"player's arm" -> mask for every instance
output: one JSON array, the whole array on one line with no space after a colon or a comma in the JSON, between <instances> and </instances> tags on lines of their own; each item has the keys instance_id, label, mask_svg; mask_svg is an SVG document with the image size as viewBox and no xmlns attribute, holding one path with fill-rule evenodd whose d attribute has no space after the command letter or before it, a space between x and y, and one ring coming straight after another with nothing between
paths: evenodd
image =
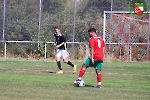
<instances>
[{"instance_id":1,"label":"player's arm","mask_svg":"<svg viewBox=\"0 0 150 100\"><path fill-rule=\"evenodd\" d=\"M60 44L55 46L58 48L66 43L64 42L63 42Z\"/></svg>"},{"instance_id":2,"label":"player's arm","mask_svg":"<svg viewBox=\"0 0 150 100\"><path fill-rule=\"evenodd\" d=\"M94 64L94 57L93 59L94 55L94 43L93 39L90 39L89 41L90 53L92 63Z\"/></svg>"},{"instance_id":3,"label":"player's arm","mask_svg":"<svg viewBox=\"0 0 150 100\"><path fill-rule=\"evenodd\" d=\"M91 46L90 48L90 57L93 58L93 54L94 50Z\"/></svg>"},{"instance_id":4,"label":"player's arm","mask_svg":"<svg viewBox=\"0 0 150 100\"><path fill-rule=\"evenodd\" d=\"M91 60L94 65L94 57L93 59L94 52L94 48L92 47L90 47L90 50Z\"/></svg>"},{"instance_id":5,"label":"player's arm","mask_svg":"<svg viewBox=\"0 0 150 100\"><path fill-rule=\"evenodd\" d=\"M103 46L103 54L105 52L105 48Z\"/></svg>"}]
</instances>

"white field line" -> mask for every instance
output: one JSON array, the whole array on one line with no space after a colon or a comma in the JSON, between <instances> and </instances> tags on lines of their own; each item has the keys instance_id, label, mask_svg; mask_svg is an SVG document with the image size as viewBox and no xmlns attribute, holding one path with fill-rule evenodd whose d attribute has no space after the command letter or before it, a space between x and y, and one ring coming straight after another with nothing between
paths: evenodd
<instances>
[{"instance_id":1,"label":"white field line","mask_svg":"<svg viewBox=\"0 0 150 100\"><path fill-rule=\"evenodd\" d=\"M141 75L137 74L133 74L121 73L123 74L118 73L106 72L102 72L102 74L107 75L116 75L129 76L149 76L150 78L150 75L145 75L139 74ZM45 73L54 72L55 73L57 71L51 70L34 70L32 71L41 72L47 72ZM29 71L31 70L25 69L15 69L18 71ZM94 72L90 72L86 71L85 74L97 74ZM65 73L73 73L73 71L62 71ZM78 73L77 71L76 73Z\"/></svg>"}]
</instances>

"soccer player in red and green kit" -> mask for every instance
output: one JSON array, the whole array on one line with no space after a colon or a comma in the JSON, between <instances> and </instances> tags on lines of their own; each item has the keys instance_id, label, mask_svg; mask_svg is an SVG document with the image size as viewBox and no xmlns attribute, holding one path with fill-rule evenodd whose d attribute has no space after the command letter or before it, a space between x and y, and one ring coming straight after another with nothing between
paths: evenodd
<instances>
[{"instance_id":1,"label":"soccer player in red and green kit","mask_svg":"<svg viewBox=\"0 0 150 100\"><path fill-rule=\"evenodd\" d=\"M97 36L96 31L96 29L94 28L90 28L88 31L88 33L91 38L89 40L90 53L90 57L86 59L86 60L82 66L79 72L78 77L76 81L76 83L78 83L82 80L81 79L85 73L85 72L88 67L92 67L96 69L95 70L97 75L97 84L96 88L101 88L102 76L101 69L102 71L102 66L104 59L104 48L105 44L103 39L101 37Z\"/></svg>"}]
</instances>

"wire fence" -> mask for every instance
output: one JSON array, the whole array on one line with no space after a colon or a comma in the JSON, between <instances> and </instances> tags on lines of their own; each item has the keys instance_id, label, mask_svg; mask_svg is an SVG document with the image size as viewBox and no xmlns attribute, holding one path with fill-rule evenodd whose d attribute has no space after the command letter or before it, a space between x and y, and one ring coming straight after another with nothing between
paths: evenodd
<instances>
[{"instance_id":1,"label":"wire fence","mask_svg":"<svg viewBox=\"0 0 150 100\"><path fill-rule=\"evenodd\" d=\"M150 25L149 15L146 16L142 19L137 19L132 16L130 16L130 12L126 11L105 11L104 14L104 28L103 35L105 39L106 45L107 43L106 51L109 55L107 56L111 55L111 58L120 59L120 60L129 61L148 61L150 58L150 45L149 41L150 37L150 29L149 25Z\"/></svg>"},{"instance_id":2,"label":"wire fence","mask_svg":"<svg viewBox=\"0 0 150 100\"><path fill-rule=\"evenodd\" d=\"M10 59L8 58L17 59L23 59L21 58L30 59L55 59L55 49L52 43L55 41L53 34L54 32L54 26L60 26L62 34L64 34L67 40L67 47L70 53L71 59L77 60L85 58L88 56L88 43L89 37L86 31L91 27L95 27L99 36L104 36L103 31L106 31L106 37L104 38L106 41L106 50L105 55L106 59L110 60L133 61L145 61L150 60L149 51L149 43L145 48L144 44L139 43L146 43L138 41L146 41L147 44L150 38L147 38L148 34L148 27L150 27L149 22L145 24L136 20L131 19L127 16L112 14L114 15L107 14L107 20L104 24L103 19L104 15L103 16L104 11L128 11L128 2L131 0L119 0L121 1L115 0L83 0L0 0L0 45L0 49L1 59ZM129 31L131 34L130 42L127 42L129 38ZM140 31L132 31L135 27ZM133 48L139 49L133 54L134 49ZM103 30L105 23L106 25L106 30ZM146 20L150 19L148 15ZM141 38L136 40L136 37ZM133 44L138 43L140 44Z\"/></svg>"}]
</instances>

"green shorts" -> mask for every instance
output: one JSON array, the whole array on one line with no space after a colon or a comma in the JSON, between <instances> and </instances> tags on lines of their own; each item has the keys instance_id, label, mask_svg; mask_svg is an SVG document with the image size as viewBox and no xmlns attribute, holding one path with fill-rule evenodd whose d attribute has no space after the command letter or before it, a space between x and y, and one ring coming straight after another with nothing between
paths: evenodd
<instances>
[{"instance_id":1,"label":"green shorts","mask_svg":"<svg viewBox=\"0 0 150 100\"><path fill-rule=\"evenodd\" d=\"M93 67L98 70L102 70L102 66L103 62L101 61L94 60L94 64L92 64L91 59L92 58L87 58L85 62L83 63L88 67Z\"/></svg>"}]
</instances>

